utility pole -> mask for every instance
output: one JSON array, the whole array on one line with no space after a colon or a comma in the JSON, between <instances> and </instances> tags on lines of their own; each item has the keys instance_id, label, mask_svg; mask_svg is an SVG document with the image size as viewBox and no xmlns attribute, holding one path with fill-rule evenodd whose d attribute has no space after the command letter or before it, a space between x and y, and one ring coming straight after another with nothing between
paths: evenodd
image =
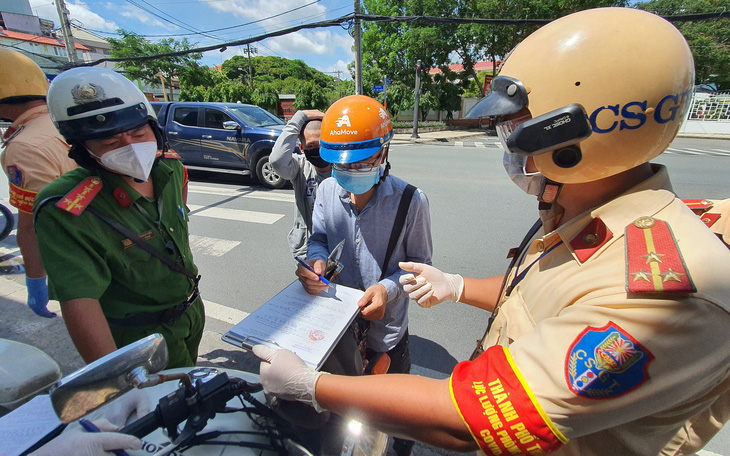
<instances>
[{"instance_id":1,"label":"utility pole","mask_svg":"<svg viewBox=\"0 0 730 456\"><path fill-rule=\"evenodd\" d=\"M421 74L422 68L422 64L421 60L417 60L416 67L416 74L415 97L414 109L413 122L413 130L412 134L411 139L415 139L419 138L418 131L419 110L420 96Z\"/></svg>"},{"instance_id":2,"label":"utility pole","mask_svg":"<svg viewBox=\"0 0 730 456\"><path fill-rule=\"evenodd\" d=\"M360 19L357 16L360 12L360 0L354 0L354 12L356 16L354 21L354 29L355 63L355 84L356 94L361 95L363 94L362 67L361 31Z\"/></svg>"},{"instance_id":3,"label":"utility pole","mask_svg":"<svg viewBox=\"0 0 730 456\"><path fill-rule=\"evenodd\" d=\"M252 66L251 59L251 53L250 44L248 43L246 44L247 48L248 59L249 71L249 84L251 89L253 90ZM255 47L253 51L256 51Z\"/></svg>"},{"instance_id":4,"label":"utility pole","mask_svg":"<svg viewBox=\"0 0 730 456\"><path fill-rule=\"evenodd\" d=\"M55 0L57 11L61 24L61 28L68 57L70 64L74 64L78 61L74 41L71 31L70 24L68 17L68 11L63 0Z\"/></svg>"}]
</instances>

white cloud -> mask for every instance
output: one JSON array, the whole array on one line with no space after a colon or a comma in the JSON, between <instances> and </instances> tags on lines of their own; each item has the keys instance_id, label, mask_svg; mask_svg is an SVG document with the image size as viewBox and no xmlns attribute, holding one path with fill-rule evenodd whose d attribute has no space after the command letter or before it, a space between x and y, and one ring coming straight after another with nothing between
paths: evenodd
<instances>
[{"instance_id":1,"label":"white cloud","mask_svg":"<svg viewBox=\"0 0 730 456\"><path fill-rule=\"evenodd\" d=\"M321 29L323 30L305 31L299 31L282 36L269 39L265 41L266 46L270 48L274 53L282 55L289 58L298 58L297 55L305 54L324 55L334 55L338 47L344 49L347 53L351 54L352 38L347 35L334 34L331 30Z\"/></svg>"},{"instance_id":2,"label":"white cloud","mask_svg":"<svg viewBox=\"0 0 730 456\"><path fill-rule=\"evenodd\" d=\"M114 31L119 27L114 21L106 19L89 9L88 5L81 1L73 2L67 1L66 5L69 12L69 16L72 22L80 23L82 27L95 30ZM60 27L60 22L55 5L47 0L29 0L33 13L42 18L52 20L56 27Z\"/></svg>"},{"instance_id":3,"label":"white cloud","mask_svg":"<svg viewBox=\"0 0 730 456\"><path fill-rule=\"evenodd\" d=\"M344 62L343 60L339 60L334 64L328 66L324 68L318 66L316 69L334 77L339 77L344 80L352 80L352 78L348 66L350 62ZM339 71L339 74L335 73Z\"/></svg>"},{"instance_id":4,"label":"white cloud","mask_svg":"<svg viewBox=\"0 0 730 456\"><path fill-rule=\"evenodd\" d=\"M139 21L141 23L151 27L164 29L164 31L169 31L178 30L180 28L167 22L163 22L132 5L126 5L117 13L120 15L127 18ZM160 31L156 34L162 33Z\"/></svg>"},{"instance_id":5,"label":"white cloud","mask_svg":"<svg viewBox=\"0 0 730 456\"><path fill-rule=\"evenodd\" d=\"M224 2L212 2L208 4L210 8L226 13L252 20L267 18L312 2L309 0L280 0L275 2L268 0L232 0ZM262 27L269 31L288 27L296 23L303 23L324 20L327 10L322 4L313 4L301 9L255 24L255 26Z\"/></svg>"}]
</instances>

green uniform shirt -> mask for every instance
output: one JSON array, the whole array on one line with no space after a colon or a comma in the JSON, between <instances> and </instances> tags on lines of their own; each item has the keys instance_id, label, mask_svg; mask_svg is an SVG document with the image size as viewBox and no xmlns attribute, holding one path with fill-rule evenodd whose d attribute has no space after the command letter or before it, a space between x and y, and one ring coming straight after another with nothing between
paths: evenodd
<instances>
[{"instance_id":1,"label":"green uniform shirt","mask_svg":"<svg viewBox=\"0 0 730 456\"><path fill-rule=\"evenodd\" d=\"M188 240L188 211L182 197L185 175L184 168L178 160L165 158L158 161L151 172L156 200L144 197L126 183L120 175L102 169L91 171L80 167L65 174L48 185L38 194L34 210L36 214L35 226L43 264L48 274L49 296L62 302L79 298L91 298L99 300L105 317L119 319L142 313L158 312L181 303L193 292L194 282L181 273L173 271L159 260L135 245L125 241L126 237L86 209L78 216L56 207L57 197L65 196L87 177L95 175L102 179L103 187L89 204L103 214L117 221L134 232L145 237L150 245L175 260L181 258L185 268L197 275ZM129 343L124 334L140 333L129 328L110 326L118 346ZM201 336L204 320L193 324L197 339ZM168 340L172 365L172 340ZM162 209L161 218L158 209L160 200ZM202 319L202 303L199 310ZM174 245L174 253L169 249Z\"/></svg>"}]
</instances>

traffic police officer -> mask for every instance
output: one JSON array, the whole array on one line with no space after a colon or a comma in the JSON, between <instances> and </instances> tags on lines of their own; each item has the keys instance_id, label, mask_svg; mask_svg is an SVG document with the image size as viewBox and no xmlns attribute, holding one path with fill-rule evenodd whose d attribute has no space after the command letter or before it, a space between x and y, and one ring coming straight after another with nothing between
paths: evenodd
<instances>
[{"instance_id":1,"label":"traffic police officer","mask_svg":"<svg viewBox=\"0 0 730 456\"><path fill-rule=\"evenodd\" d=\"M540 199L540 219L514 254L514 262L505 277L482 279L460 278L423 264L402 264L415 273L403 279L412 297L427 306L455 299L490 310L496 307L493 322L472 360L458 364L448 381L393 375L352 378L315 373L289 351L257 346L254 351L262 360L261 379L266 392L306 402L337 413L359 412L359 416L389 432L464 451L478 447L486 454L654 455L695 453L720 429L730 414L730 284L727 279L730 252L672 192L666 168L648 162L668 148L688 110L694 78L692 55L685 39L672 24L652 14L635 9L607 8L579 12L551 22L525 39L510 53L492 84L492 93L473 109L476 116L496 116L514 180Z\"/></svg>"},{"instance_id":2,"label":"traffic police officer","mask_svg":"<svg viewBox=\"0 0 730 456\"><path fill-rule=\"evenodd\" d=\"M194 366L204 326L204 307L198 291L198 277L188 240L187 174L177 155L166 150L152 106L133 83L118 73L103 68L77 68L59 74L50 85L48 97L51 118L71 147L69 154L82 166L58 179L39 192L34 209L41 257L48 272L50 293L59 300L70 335L84 360L90 362L151 333L162 333L167 343L170 359L168 367Z\"/></svg>"},{"instance_id":3,"label":"traffic police officer","mask_svg":"<svg viewBox=\"0 0 730 456\"><path fill-rule=\"evenodd\" d=\"M52 317L56 315L47 310L48 296L46 277L38 249L33 222L32 209L37 194L44 186L66 172L76 168L77 164L67 156L69 148L51 121L46 103L48 82L41 68L27 56L8 49L0 49L0 119L10 120L12 124L5 132L0 140L0 146L5 146L1 158L3 170L8 177L9 185L10 204L18 209L17 242L24 260L29 307L39 316Z\"/></svg>"}]
</instances>

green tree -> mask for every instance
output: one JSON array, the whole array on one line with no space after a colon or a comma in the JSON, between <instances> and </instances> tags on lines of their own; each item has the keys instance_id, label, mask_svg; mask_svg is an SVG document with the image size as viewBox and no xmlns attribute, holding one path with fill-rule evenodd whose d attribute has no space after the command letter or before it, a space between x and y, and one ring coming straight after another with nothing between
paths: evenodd
<instances>
[{"instance_id":1,"label":"green tree","mask_svg":"<svg viewBox=\"0 0 730 456\"><path fill-rule=\"evenodd\" d=\"M308 109L316 109L325 110L328 106L328 101L326 93L323 88L312 82L306 82L299 85L295 92L296 98L294 104L295 109L299 110Z\"/></svg>"},{"instance_id":2,"label":"green tree","mask_svg":"<svg viewBox=\"0 0 730 456\"><path fill-rule=\"evenodd\" d=\"M206 87L225 82L227 79L216 69L201 65L194 61L191 65L183 69L179 75L179 79L181 88L186 87L201 86Z\"/></svg>"},{"instance_id":3,"label":"green tree","mask_svg":"<svg viewBox=\"0 0 730 456\"><path fill-rule=\"evenodd\" d=\"M123 69L126 76L133 80L141 80L156 86L163 81L170 91L170 99L172 99L172 78L182 74L202 57L202 53L190 53L173 57L162 57L146 61L132 60L119 62L118 65ZM117 34L121 37L108 39L110 46L110 55L114 58L120 58L159 55L188 50L194 47L195 43L189 43L185 37L179 41L169 38L156 42L152 42L130 31L118 29Z\"/></svg>"},{"instance_id":4,"label":"green tree","mask_svg":"<svg viewBox=\"0 0 730 456\"><path fill-rule=\"evenodd\" d=\"M278 94L271 84L259 84L253 92L253 103L262 108L276 114L279 101Z\"/></svg>"},{"instance_id":5,"label":"green tree","mask_svg":"<svg viewBox=\"0 0 730 456\"><path fill-rule=\"evenodd\" d=\"M182 86L180 90L179 97L180 101L187 101L200 102L205 101L205 97L206 91L204 87L200 86Z\"/></svg>"},{"instance_id":6,"label":"green tree","mask_svg":"<svg viewBox=\"0 0 730 456\"><path fill-rule=\"evenodd\" d=\"M725 18L715 20L698 22L694 21L675 24L685 37L693 54L695 66L695 84L714 85L717 90L730 90L730 20ZM730 0L656 0L637 4L637 8L652 12L664 16L684 14L713 13L730 10Z\"/></svg>"}]
</instances>

